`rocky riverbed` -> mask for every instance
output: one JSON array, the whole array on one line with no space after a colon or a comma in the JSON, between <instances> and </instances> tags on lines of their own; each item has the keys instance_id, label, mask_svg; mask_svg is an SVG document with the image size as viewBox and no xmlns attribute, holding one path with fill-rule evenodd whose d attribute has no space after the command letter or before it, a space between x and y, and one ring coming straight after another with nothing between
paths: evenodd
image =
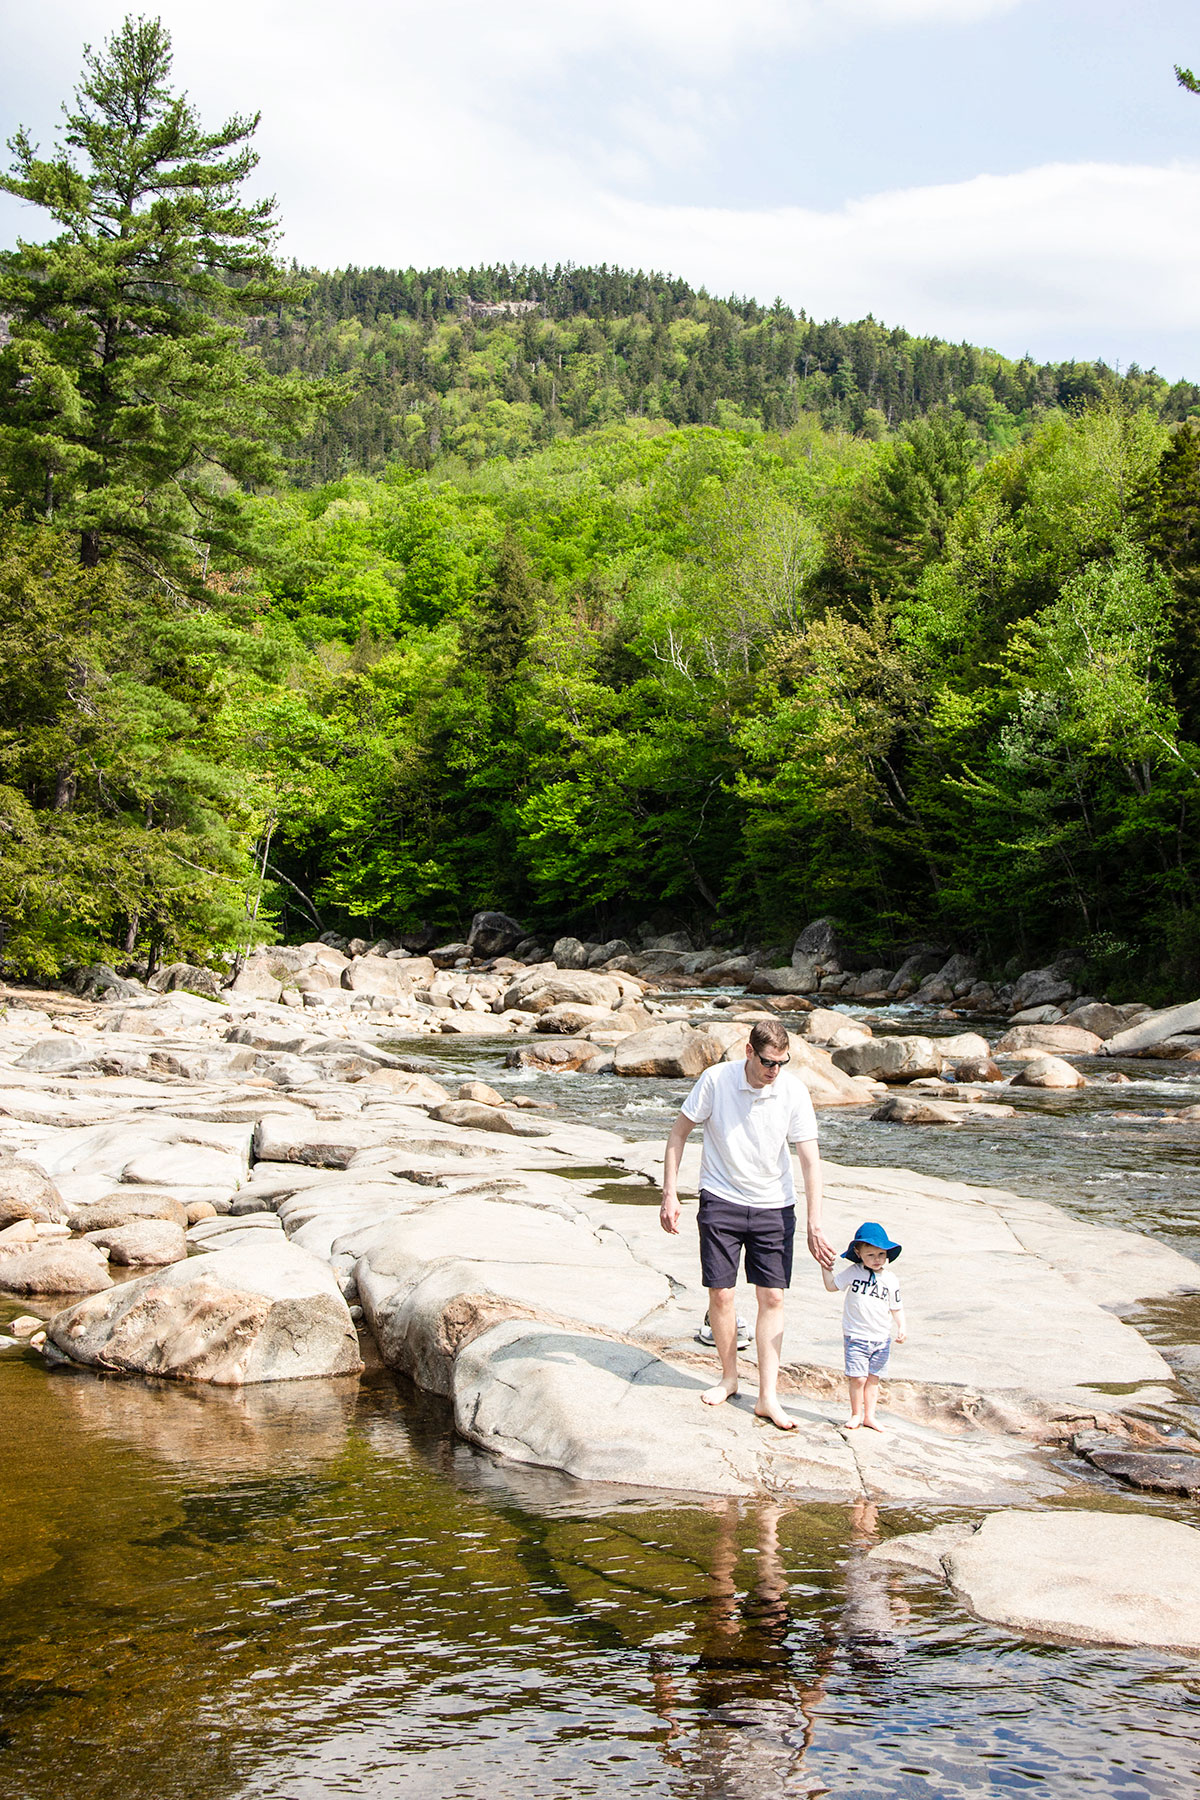
<instances>
[{"instance_id":1,"label":"rocky riverbed","mask_svg":"<svg viewBox=\"0 0 1200 1800\"><path fill-rule=\"evenodd\" d=\"M1087 1033L1088 1025L1042 1019L986 1031L888 1032L803 995L672 992L645 969L574 970L458 955L459 967L310 946L288 951L293 975L336 969L338 985L285 989L266 952L220 995L110 987L102 1000L11 993L0 1034L0 1285L13 1297L9 1333L60 1367L239 1388L302 1378L351 1381L375 1357L451 1403L460 1435L510 1463L559 1470L579 1480L696 1494L1028 1509L1074 1503L1132 1480L1145 1492L1194 1493L1195 1444L1176 1370L1131 1320L1200 1289L1200 1266L1152 1237L1075 1218L1044 1201L907 1170L830 1167L829 1233L847 1236L861 1217L884 1215L905 1242L912 1341L893 1360L887 1437L865 1442L840 1430L840 1335L836 1308L806 1263L789 1298L787 1403L800 1429L786 1437L756 1423L745 1399L711 1413L697 1402L712 1362L694 1340L704 1305L693 1241L658 1231L651 1184L662 1148L546 1108L547 1072L577 1069L576 1083L685 1081L717 1058L741 1056L752 1017L767 1010L790 1024L793 1065L829 1118L897 1119L951 1130L1017 1116L1004 1093L1047 1053L1091 1068L1129 1021L1091 1017L1111 1033L1049 1044L1037 1032ZM489 1057L499 1081L444 1084L423 1048L466 1038Z\"/></svg>"}]
</instances>

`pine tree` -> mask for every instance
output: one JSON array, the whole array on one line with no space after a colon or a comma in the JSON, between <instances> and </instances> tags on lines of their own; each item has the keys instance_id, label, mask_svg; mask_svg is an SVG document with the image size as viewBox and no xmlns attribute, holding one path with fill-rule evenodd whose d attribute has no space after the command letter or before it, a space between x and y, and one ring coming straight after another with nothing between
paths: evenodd
<instances>
[{"instance_id":1,"label":"pine tree","mask_svg":"<svg viewBox=\"0 0 1200 1800\"><path fill-rule=\"evenodd\" d=\"M1185 423L1176 431L1158 465L1142 507L1146 542L1156 558L1168 571L1172 579L1171 634L1168 657L1174 696L1185 735L1194 740L1200 738L1200 427Z\"/></svg>"},{"instance_id":2,"label":"pine tree","mask_svg":"<svg viewBox=\"0 0 1200 1800\"><path fill-rule=\"evenodd\" d=\"M277 230L273 199L242 202L238 191L258 161L250 144L259 116L233 116L214 132L205 132L185 95L171 93L171 38L158 20L128 18L100 53L84 48L84 75L52 160L43 160L23 127L8 143L15 163L0 188L46 210L63 230L53 241L0 255L0 312L9 318L10 341L0 354L0 484L10 505L79 533L80 561L91 567L115 551L145 569L186 582L209 552L236 544L237 488L269 479L274 469L273 446L305 429L314 404L333 392L296 376L271 377L244 344L244 319L276 307L291 288L271 254Z\"/></svg>"}]
</instances>

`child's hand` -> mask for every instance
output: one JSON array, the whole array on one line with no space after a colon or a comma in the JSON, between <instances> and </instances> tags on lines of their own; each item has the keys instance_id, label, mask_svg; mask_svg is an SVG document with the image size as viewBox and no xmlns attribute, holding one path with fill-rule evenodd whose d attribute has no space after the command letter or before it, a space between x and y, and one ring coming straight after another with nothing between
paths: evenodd
<instances>
[{"instance_id":1,"label":"child's hand","mask_svg":"<svg viewBox=\"0 0 1200 1800\"><path fill-rule=\"evenodd\" d=\"M894 1341L898 1344L902 1344L906 1341L907 1335L906 1330L901 1329L896 1332Z\"/></svg>"}]
</instances>

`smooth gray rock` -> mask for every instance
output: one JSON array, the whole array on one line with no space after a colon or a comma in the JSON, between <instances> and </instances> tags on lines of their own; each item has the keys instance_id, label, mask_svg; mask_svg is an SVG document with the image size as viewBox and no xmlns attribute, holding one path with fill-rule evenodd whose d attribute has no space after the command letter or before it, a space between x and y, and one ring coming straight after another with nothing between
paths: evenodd
<instances>
[{"instance_id":1,"label":"smooth gray rock","mask_svg":"<svg viewBox=\"0 0 1200 1800\"><path fill-rule=\"evenodd\" d=\"M1061 1005L1072 1000L1078 991L1076 984L1052 968L1027 971L1019 976L1012 990L1011 1010L1015 1012L1031 1007L1050 1005Z\"/></svg>"},{"instance_id":2,"label":"smooth gray rock","mask_svg":"<svg viewBox=\"0 0 1200 1800\"><path fill-rule=\"evenodd\" d=\"M1086 1078L1068 1062L1057 1056L1045 1056L1026 1063L1012 1078L1011 1085L1042 1089L1069 1089L1082 1088L1088 1085Z\"/></svg>"},{"instance_id":3,"label":"smooth gray rock","mask_svg":"<svg viewBox=\"0 0 1200 1800\"><path fill-rule=\"evenodd\" d=\"M48 1073L79 1068L91 1062L97 1053L97 1045L64 1036L56 1036L38 1040L14 1060L13 1067L35 1073Z\"/></svg>"},{"instance_id":4,"label":"smooth gray rock","mask_svg":"<svg viewBox=\"0 0 1200 1800\"><path fill-rule=\"evenodd\" d=\"M475 913L468 933L467 944L472 954L481 958L490 959L511 953L527 936L525 928L509 915L495 911L483 911Z\"/></svg>"},{"instance_id":5,"label":"smooth gray rock","mask_svg":"<svg viewBox=\"0 0 1200 1800\"><path fill-rule=\"evenodd\" d=\"M1113 1005L1097 1001L1077 1005L1062 1019L1062 1023L1078 1027L1092 1033L1106 1041L1133 1025L1138 1019L1148 1013L1149 1009L1140 1003Z\"/></svg>"},{"instance_id":6,"label":"smooth gray rock","mask_svg":"<svg viewBox=\"0 0 1200 1800\"><path fill-rule=\"evenodd\" d=\"M27 1250L11 1251L0 1257L0 1288L21 1294L60 1294L77 1293L92 1294L112 1286L106 1258L95 1244L58 1238Z\"/></svg>"},{"instance_id":7,"label":"smooth gray rock","mask_svg":"<svg viewBox=\"0 0 1200 1800\"><path fill-rule=\"evenodd\" d=\"M547 1128L530 1120L517 1118L499 1109L469 1101L451 1101L428 1110L430 1118L436 1121L461 1127L525 1137L541 1137L547 1135Z\"/></svg>"},{"instance_id":8,"label":"smooth gray rock","mask_svg":"<svg viewBox=\"0 0 1200 1800\"><path fill-rule=\"evenodd\" d=\"M1041 1633L1078 1642L1189 1651L1200 1650L1200 1531L1168 1519L1139 1514L1056 1510L1037 1513L1004 1511L987 1518L970 1539L946 1552L944 1562L951 1585L978 1616L1021 1633Z\"/></svg>"},{"instance_id":9,"label":"smooth gray rock","mask_svg":"<svg viewBox=\"0 0 1200 1800\"><path fill-rule=\"evenodd\" d=\"M1200 1000L1145 1015L1108 1039L1103 1053L1112 1056L1130 1055L1176 1035L1200 1031Z\"/></svg>"},{"instance_id":10,"label":"smooth gray rock","mask_svg":"<svg viewBox=\"0 0 1200 1800\"><path fill-rule=\"evenodd\" d=\"M889 996L899 996L916 989L924 978L935 973L945 961L945 950L930 946L923 946L914 950L900 965L888 986Z\"/></svg>"},{"instance_id":11,"label":"smooth gray rock","mask_svg":"<svg viewBox=\"0 0 1200 1800\"><path fill-rule=\"evenodd\" d=\"M147 1219L89 1233L86 1240L106 1252L111 1264L125 1266L161 1266L179 1261L187 1255L187 1235L180 1225L165 1219Z\"/></svg>"},{"instance_id":12,"label":"smooth gray rock","mask_svg":"<svg viewBox=\"0 0 1200 1800\"><path fill-rule=\"evenodd\" d=\"M505 1056L505 1066L565 1072L584 1068L598 1055L598 1047L586 1039L562 1038L540 1038L511 1048Z\"/></svg>"},{"instance_id":13,"label":"smooth gray rock","mask_svg":"<svg viewBox=\"0 0 1200 1800\"><path fill-rule=\"evenodd\" d=\"M171 1195L161 1193L145 1194L132 1189L112 1193L100 1200L87 1205L72 1207L70 1215L71 1227L78 1233L91 1233L119 1228L147 1220L167 1221L182 1229L188 1224L186 1206Z\"/></svg>"},{"instance_id":14,"label":"smooth gray rock","mask_svg":"<svg viewBox=\"0 0 1200 1800\"><path fill-rule=\"evenodd\" d=\"M848 1075L899 1083L940 1074L945 1058L938 1041L919 1036L879 1036L866 1041L838 1048L831 1054L834 1065Z\"/></svg>"},{"instance_id":15,"label":"smooth gray rock","mask_svg":"<svg viewBox=\"0 0 1200 1800\"><path fill-rule=\"evenodd\" d=\"M1065 1023L1053 1024L1029 1024L1015 1026L1002 1036L994 1046L993 1055L1000 1056L1016 1051L1038 1050L1050 1055L1096 1055L1102 1050L1103 1041L1095 1034Z\"/></svg>"},{"instance_id":16,"label":"smooth gray rock","mask_svg":"<svg viewBox=\"0 0 1200 1800\"><path fill-rule=\"evenodd\" d=\"M870 1560L922 1574L944 1582L946 1575L943 1559L946 1554L973 1536L977 1528L974 1523L952 1522L924 1531L900 1534L875 1546L867 1553Z\"/></svg>"},{"instance_id":17,"label":"smooth gray rock","mask_svg":"<svg viewBox=\"0 0 1200 1800\"><path fill-rule=\"evenodd\" d=\"M745 955L730 957L709 966L704 972L706 986L746 986L754 980L758 966L756 957Z\"/></svg>"},{"instance_id":18,"label":"smooth gray rock","mask_svg":"<svg viewBox=\"0 0 1200 1800\"><path fill-rule=\"evenodd\" d=\"M695 1030L683 1021L661 1025L630 1035L614 1047L614 1073L624 1076L661 1076L694 1079L708 1067L724 1059L725 1045L716 1037L703 1030Z\"/></svg>"},{"instance_id":19,"label":"smooth gray rock","mask_svg":"<svg viewBox=\"0 0 1200 1800\"><path fill-rule=\"evenodd\" d=\"M84 1366L234 1386L260 1382L357 1373L362 1369L355 1329L332 1271L324 1262L286 1241L267 1242L259 1232L251 1244L191 1258L84 1300L53 1317L47 1336L59 1351Z\"/></svg>"},{"instance_id":20,"label":"smooth gray rock","mask_svg":"<svg viewBox=\"0 0 1200 1800\"><path fill-rule=\"evenodd\" d=\"M318 1167L345 1169L359 1149L381 1143L380 1131L355 1120L319 1120L310 1112L302 1116L269 1114L259 1120L254 1133L255 1160L279 1163L296 1162Z\"/></svg>"}]
</instances>

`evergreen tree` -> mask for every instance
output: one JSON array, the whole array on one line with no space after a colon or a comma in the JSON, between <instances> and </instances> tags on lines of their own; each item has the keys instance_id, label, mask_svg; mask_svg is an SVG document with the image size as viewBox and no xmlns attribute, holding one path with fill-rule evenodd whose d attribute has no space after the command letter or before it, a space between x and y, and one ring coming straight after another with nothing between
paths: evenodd
<instances>
[{"instance_id":1,"label":"evergreen tree","mask_svg":"<svg viewBox=\"0 0 1200 1800\"><path fill-rule=\"evenodd\" d=\"M1200 738L1200 429L1188 423L1176 431L1155 472L1143 509L1147 546L1172 577L1173 596L1169 614L1171 629L1167 657L1176 704L1185 735L1194 741Z\"/></svg>"},{"instance_id":2,"label":"evergreen tree","mask_svg":"<svg viewBox=\"0 0 1200 1800\"><path fill-rule=\"evenodd\" d=\"M85 49L84 76L53 159L42 160L24 128L8 142L15 161L0 188L49 212L63 231L48 245L24 244L0 258L0 312L8 316L11 341L0 354L0 482L25 513L79 532L81 562L92 567L115 550L144 568L181 576L236 539L237 486L264 481L274 469L272 446L304 429L319 390L299 376L271 377L244 344L244 320L280 303L288 286L271 255L276 229L273 199L243 203L238 192L258 160L250 144L259 117L233 116L214 132L205 132L186 97L170 92L171 38L159 20L128 19L100 53Z\"/></svg>"}]
</instances>

